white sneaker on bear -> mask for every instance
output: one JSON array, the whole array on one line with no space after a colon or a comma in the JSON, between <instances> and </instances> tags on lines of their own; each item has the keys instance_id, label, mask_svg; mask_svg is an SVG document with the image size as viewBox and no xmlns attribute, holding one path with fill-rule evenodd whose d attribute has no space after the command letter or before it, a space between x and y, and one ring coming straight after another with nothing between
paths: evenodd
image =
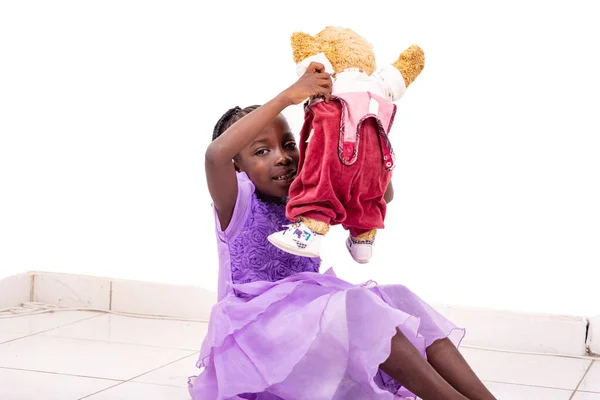
<instances>
[{"instance_id":1,"label":"white sneaker on bear","mask_svg":"<svg viewBox=\"0 0 600 400\"><path fill-rule=\"evenodd\" d=\"M355 261L361 264L369 263L373 253L373 247L374 241L358 241L350 236L349 236L346 242L346 246L352 257Z\"/></svg>"},{"instance_id":2,"label":"white sneaker on bear","mask_svg":"<svg viewBox=\"0 0 600 400\"><path fill-rule=\"evenodd\" d=\"M277 232L270 235L268 237L269 242L280 249L289 253L292 254L305 257L319 257L321 245L322 235L316 233L305 225L302 221L288 226L286 230Z\"/></svg>"}]
</instances>

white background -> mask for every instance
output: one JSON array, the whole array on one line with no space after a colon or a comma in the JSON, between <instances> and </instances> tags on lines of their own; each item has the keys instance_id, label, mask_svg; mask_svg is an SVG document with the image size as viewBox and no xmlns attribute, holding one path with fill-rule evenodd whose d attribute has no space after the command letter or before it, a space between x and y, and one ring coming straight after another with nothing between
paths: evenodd
<instances>
[{"instance_id":1,"label":"white background","mask_svg":"<svg viewBox=\"0 0 600 400\"><path fill-rule=\"evenodd\" d=\"M393 180L397 196L389 208L386 229L379 234L376 258L367 267L352 263L345 250L341 226L328 237L323 269L332 264L339 276L356 283L372 278L381 283L402 283L430 302L525 311L587 315L600 314L600 178L600 73L600 26L594 1L439 1L302 2L228 1L6 1L0 2L0 277L36 269L216 288L217 266L212 214L203 171L203 156L217 118L230 107L265 102L296 80L289 39L296 29L315 34L328 24L350 27L373 42L380 66L393 61L409 44L417 43L426 51L426 69L398 104L399 110L391 136L399 160ZM296 134L303 120L300 106L285 111Z\"/></svg>"}]
</instances>

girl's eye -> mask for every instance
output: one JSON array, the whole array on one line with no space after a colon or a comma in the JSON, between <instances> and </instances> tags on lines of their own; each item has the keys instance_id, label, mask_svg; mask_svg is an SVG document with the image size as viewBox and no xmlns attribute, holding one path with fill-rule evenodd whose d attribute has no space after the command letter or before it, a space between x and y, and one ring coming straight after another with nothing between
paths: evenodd
<instances>
[{"instance_id":1,"label":"girl's eye","mask_svg":"<svg viewBox=\"0 0 600 400\"><path fill-rule=\"evenodd\" d=\"M262 148L257 150L256 150L254 154L258 156L266 154L269 151L266 149Z\"/></svg>"},{"instance_id":2,"label":"girl's eye","mask_svg":"<svg viewBox=\"0 0 600 400\"><path fill-rule=\"evenodd\" d=\"M285 147L289 149L296 149L297 146L295 142L290 142L286 144Z\"/></svg>"}]
</instances>

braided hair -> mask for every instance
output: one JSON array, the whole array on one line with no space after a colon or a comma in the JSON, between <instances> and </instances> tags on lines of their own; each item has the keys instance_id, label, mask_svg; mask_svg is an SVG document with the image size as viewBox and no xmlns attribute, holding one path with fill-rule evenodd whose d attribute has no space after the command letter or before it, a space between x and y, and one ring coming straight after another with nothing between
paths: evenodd
<instances>
[{"instance_id":1,"label":"braided hair","mask_svg":"<svg viewBox=\"0 0 600 400\"><path fill-rule=\"evenodd\" d=\"M219 119L214 128L212 138L213 141L226 131L227 129L240 119L246 115L253 111L259 107L259 105L253 105L242 109L237 106L230 109Z\"/></svg>"}]
</instances>

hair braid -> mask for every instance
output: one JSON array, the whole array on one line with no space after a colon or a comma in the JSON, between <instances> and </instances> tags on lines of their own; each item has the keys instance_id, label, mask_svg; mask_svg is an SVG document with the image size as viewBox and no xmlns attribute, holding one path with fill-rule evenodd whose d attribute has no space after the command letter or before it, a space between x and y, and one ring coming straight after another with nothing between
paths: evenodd
<instances>
[{"instance_id":1,"label":"hair braid","mask_svg":"<svg viewBox=\"0 0 600 400\"><path fill-rule=\"evenodd\" d=\"M215 126L213 131L212 140L214 140L222 134L231 126L240 119L246 115L253 111L259 107L259 105L253 105L242 109L237 106L230 109L218 120Z\"/></svg>"}]
</instances>

